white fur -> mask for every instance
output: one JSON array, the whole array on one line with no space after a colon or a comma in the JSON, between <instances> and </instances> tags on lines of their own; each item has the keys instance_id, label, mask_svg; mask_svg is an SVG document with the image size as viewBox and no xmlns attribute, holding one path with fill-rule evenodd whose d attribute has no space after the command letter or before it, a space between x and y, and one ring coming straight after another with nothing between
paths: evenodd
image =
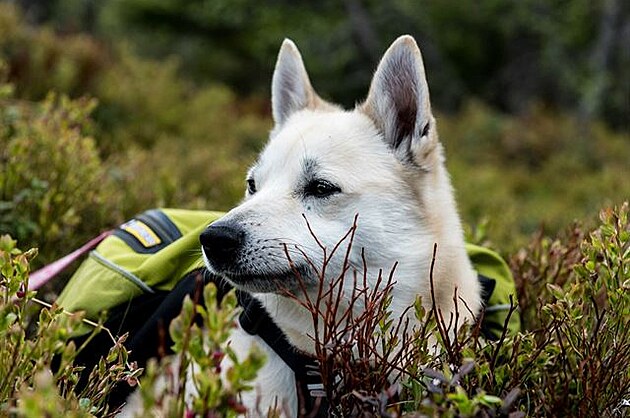
<instances>
[{"instance_id":1,"label":"white fur","mask_svg":"<svg viewBox=\"0 0 630 418\"><path fill-rule=\"evenodd\" d=\"M465 251L462 230L429 102L429 93L420 51L411 36L403 36L396 40L385 54L377 69L366 102L347 112L319 98L313 90L300 55L294 44L287 40L282 44L273 78L272 106L275 125L269 141L249 175L255 181L257 191L228 213L219 222L239 225L247 231L247 253L233 262L253 274L263 274L289 268L283 245L302 250L315 265L322 265L322 253L306 225L305 216L318 239L330 250L349 231L358 213L358 224L350 257L352 265L363 267L361 249L365 250L369 283L373 286L380 269L387 274L397 262L391 309L397 317L421 295L426 304L431 302L429 276L434 242L438 246L434 277L437 304L446 317L455 311L453 296L455 289L468 306L458 305L459 314L471 320L468 308L476 315L481 305L479 284ZM244 395L246 404L253 408L258 400L262 411L279 401L288 403L292 415L296 415L297 403L292 372L262 340L237 329L231 339L231 346L244 357L252 344L258 344L267 352L268 358L255 383L256 393ZM293 300L273 292L269 292L255 294L292 343L303 351L314 353L312 316ZM308 163L317 175L339 186L341 192L324 199L307 198L300 193ZM339 253L329 264L325 281L338 277L343 265L343 254ZM230 273L216 269L206 258L208 269L231 280ZM294 250L291 255L294 264L305 263L305 257ZM353 283L350 279L346 285L350 291ZM317 280L314 274L306 280Z\"/></svg>"},{"instance_id":2,"label":"white fur","mask_svg":"<svg viewBox=\"0 0 630 418\"><path fill-rule=\"evenodd\" d=\"M479 284L465 252L462 231L429 103L429 94L420 52L413 38L405 36L398 39L386 53L377 70L366 102L349 112L321 102L312 88L297 48L290 40L283 42L273 79L273 105L275 125L270 140L250 174L256 180L257 192L227 214L222 221L239 223L246 228L251 237L246 245L253 250L246 265L253 270L275 269L268 264L287 263L281 243L298 245L316 265L322 262L322 254L303 220L305 215L317 237L330 250L351 227L356 213L359 217L350 261L361 267L361 249L365 249L369 278L374 281L380 269L388 273L397 261L392 309L398 316L421 294L424 301L430 301L429 272L434 242L438 245L434 278L439 306L446 317L454 311L453 298L454 289L469 307L459 306L459 314L470 317L467 308L477 313L480 307ZM307 352L314 352L312 316L292 300L274 293L255 294L295 346ZM271 351L270 358L258 378L263 406L272 404L278 394L286 394L285 399L296 410L294 383L284 378L291 370ZM342 192L323 201L300 198L298 189L307 160L317 161L318 174L340 186ZM397 130L397 106L410 107L416 123L396 149L392 148ZM259 339L240 332L232 338L233 347L249 347L253 340L264 346ZM340 275L341 255L328 266L328 280ZM292 262L299 263L301 255L292 252ZM281 238L274 247L265 238ZM426 136L420 136L427 122L430 130ZM414 103L397 103L401 97Z\"/></svg>"}]
</instances>

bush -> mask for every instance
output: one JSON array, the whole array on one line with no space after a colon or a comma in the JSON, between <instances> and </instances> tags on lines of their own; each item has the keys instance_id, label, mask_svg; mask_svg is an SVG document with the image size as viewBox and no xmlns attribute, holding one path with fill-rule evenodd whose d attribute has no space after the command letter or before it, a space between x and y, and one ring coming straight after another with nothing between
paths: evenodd
<instances>
[{"instance_id":1,"label":"bush","mask_svg":"<svg viewBox=\"0 0 630 418\"><path fill-rule=\"evenodd\" d=\"M381 290L367 289L361 279L356 279L351 303L366 308L357 314L347 313L340 288L343 276L319 291L317 299L303 302L320 328L315 335L315 346L325 387L335 416L360 416L367 415L398 416L404 413L413 413L417 416L573 416L577 417L618 416L628 412L630 392L630 237L629 206L627 202L620 207L601 211L599 228L586 235L574 226L566 242L537 237L527 250L522 250L512 260L519 289L519 304L524 320L523 332L513 335L505 333L495 342L480 338L479 325L464 324L456 336L457 318L443 318L430 301L417 301L414 311L421 327L412 330L404 319L391 318L388 313L392 277L381 279ZM402 382L403 392L397 397L396 381Z\"/></svg>"},{"instance_id":2,"label":"bush","mask_svg":"<svg viewBox=\"0 0 630 418\"><path fill-rule=\"evenodd\" d=\"M38 104L21 102L8 96L0 99L0 119L3 123L0 140L4 145L1 151L0 190L0 225L2 230L11 234L28 245L40 244L44 255L41 261L49 261L51 255L63 253L65 249L74 248L115 216L108 210L116 205L108 195L106 174L90 133L93 129L89 116L95 105L95 101L86 99L72 100L52 94Z\"/></svg>"},{"instance_id":3,"label":"bush","mask_svg":"<svg viewBox=\"0 0 630 418\"><path fill-rule=\"evenodd\" d=\"M38 416L61 417L87 417L96 414L105 416L109 414L105 401L114 384L128 381L138 375L139 371L126 362L127 353L123 345L124 336L116 340L112 338L112 347L106 359L102 359L98 366L90 372L88 385L81 391L74 391L83 368L75 366L73 362L79 350L69 338L83 319L80 314L69 316L58 307L49 305L40 311L32 335L27 336L28 324L33 314L29 309L34 301L41 302L34 298L34 292L27 292L29 262L37 253L36 249L23 253L16 248L16 242L4 234L0 240L0 414L7 416L26 417ZM58 363L55 372L51 369L54 357ZM92 323L97 333L101 329L98 324Z\"/></svg>"},{"instance_id":4,"label":"bush","mask_svg":"<svg viewBox=\"0 0 630 418\"><path fill-rule=\"evenodd\" d=\"M204 306L198 304L199 294L194 302L188 295L184 300L181 314L170 323L169 331L174 342L173 349L176 355L162 359L159 363L155 360L149 361L141 389L143 417L149 410L153 416L184 416L184 410L187 416L235 416L243 414L246 410L239 400L240 392L252 389L250 382L264 363L265 359L262 353L255 349L250 352L246 359L239 361L227 342L237 314L235 291L228 293L219 304L216 299L217 290L214 284L210 283L203 289ZM225 374L226 382L221 379L221 362L226 356L233 362ZM185 388L189 381L186 377L191 371L189 365L194 362L195 367L191 381L194 388ZM186 399L187 390L196 396ZM199 327L198 323L203 323L203 329Z\"/></svg>"},{"instance_id":5,"label":"bush","mask_svg":"<svg viewBox=\"0 0 630 418\"><path fill-rule=\"evenodd\" d=\"M551 415L568 413L572 416L613 416L620 413L630 394L630 224L628 220L629 211L627 202L616 210L608 209L600 212L601 225L584 240L580 239L581 232L576 228L572 229L567 243L538 238L532 244L529 252L523 252L514 257L512 264L516 271L517 283L525 318L531 330L539 330L538 342L548 356L542 369L543 373L532 393L546 400L536 410Z\"/></svg>"}]
</instances>

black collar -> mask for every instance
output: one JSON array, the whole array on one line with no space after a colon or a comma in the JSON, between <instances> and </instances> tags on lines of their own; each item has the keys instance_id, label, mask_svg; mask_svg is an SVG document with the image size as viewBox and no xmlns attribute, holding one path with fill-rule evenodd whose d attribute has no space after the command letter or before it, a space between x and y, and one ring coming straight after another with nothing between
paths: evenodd
<instances>
[{"instance_id":1,"label":"black collar","mask_svg":"<svg viewBox=\"0 0 630 418\"><path fill-rule=\"evenodd\" d=\"M328 404L320 372L319 363L315 358L295 348L276 324L261 303L249 293L238 290L236 292L238 301L243 310L239 317L240 326L249 334L258 336L294 371L298 398L298 416L327 416Z\"/></svg>"}]
</instances>

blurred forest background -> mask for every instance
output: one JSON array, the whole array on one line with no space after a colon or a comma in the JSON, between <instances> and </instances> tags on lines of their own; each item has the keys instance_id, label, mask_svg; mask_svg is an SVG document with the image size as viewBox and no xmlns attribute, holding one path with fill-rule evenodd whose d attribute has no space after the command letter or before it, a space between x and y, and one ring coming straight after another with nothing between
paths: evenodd
<instances>
[{"instance_id":1,"label":"blurred forest background","mask_svg":"<svg viewBox=\"0 0 630 418\"><path fill-rule=\"evenodd\" d=\"M543 224L552 234L577 218L589 223L600 207L630 198L630 3L619 0L480 0L473 2L445 0L252 1L248 0L21 0L0 2L0 232L16 236L22 248L40 246L36 266L68 252L100 231L150 207L166 206L225 210L236 204L244 193L244 172L264 143L270 128L269 86L278 48L285 37L293 38L301 50L315 87L322 96L350 107L366 95L373 69L387 46L400 34L413 34L422 48L439 129L463 217L474 240L488 239L504 253L516 251Z\"/></svg>"}]
</instances>

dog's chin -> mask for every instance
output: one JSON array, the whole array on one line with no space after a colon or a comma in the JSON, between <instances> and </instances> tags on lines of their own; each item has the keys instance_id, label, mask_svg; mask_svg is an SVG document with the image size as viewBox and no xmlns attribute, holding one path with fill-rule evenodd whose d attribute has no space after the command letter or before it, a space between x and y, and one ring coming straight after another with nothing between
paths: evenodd
<instances>
[{"instance_id":1,"label":"dog's chin","mask_svg":"<svg viewBox=\"0 0 630 418\"><path fill-rule=\"evenodd\" d=\"M232 272L214 268L210 263L206 263L206 266L210 272L221 277L237 289L252 293L258 293L297 294L302 287L300 283L307 284L307 269L298 267L294 270L258 273L254 272Z\"/></svg>"},{"instance_id":2,"label":"dog's chin","mask_svg":"<svg viewBox=\"0 0 630 418\"><path fill-rule=\"evenodd\" d=\"M268 274L228 274L224 273L220 275L236 288L245 291L252 293L275 293L279 294L294 293L299 290L299 280L294 272L287 272Z\"/></svg>"}]
</instances>

